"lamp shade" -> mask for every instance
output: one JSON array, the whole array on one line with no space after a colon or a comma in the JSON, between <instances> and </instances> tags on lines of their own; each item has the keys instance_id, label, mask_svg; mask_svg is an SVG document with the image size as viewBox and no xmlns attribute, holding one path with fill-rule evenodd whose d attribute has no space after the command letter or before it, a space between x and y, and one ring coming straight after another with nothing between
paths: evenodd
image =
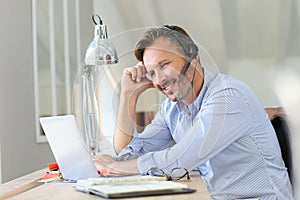
<instances>
[{"instance_id":1,"label":"lamp shade","mask_svg":"<svg viewBox=\"0 0 300 200\"><path fill-rule=\"evenodd\" d=\"M118 63L118 56L115 48L111 41L107 38L107 35L106 26L101 24L99 25L95 25L95 28L94 39L90 44L86 52L85 59L85 65L99 65L114 64Z\"/></svg>"}]
</instances>

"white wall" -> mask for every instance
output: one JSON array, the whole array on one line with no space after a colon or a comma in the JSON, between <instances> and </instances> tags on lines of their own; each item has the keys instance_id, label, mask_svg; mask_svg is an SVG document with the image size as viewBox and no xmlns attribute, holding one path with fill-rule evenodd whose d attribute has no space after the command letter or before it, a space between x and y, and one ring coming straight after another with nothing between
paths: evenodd
<instances>
[{"instance_id":1,"label":"white wall","mask_svg":"<svg viewBox=\"0 0 300 200\"><path fill-rule=\"evenodd\" d=\"M38 169L46 167L48 162L54 159L47 144L35 144L34 115L33 71L32 62L32 41L31 20L31 0L22 1L14 0L2 0L0 10L1 15L0 20L1 29L0 34L1 46L0 53L1 57L0 62L1 71L0 75L1 107L0 117L1 121L0 133L1 151L1 161L2 183Z\"/></svg>"},{"instance_id":2,"label":"white wall","mask_svg":"<svg viewBox=\"0 0 300 200\"><path fill-rule=\"evenodd\" d=\"M0 52L0 95L0 145L1 149L0 153L1 165L0 177L2 177L2 183L24 175L42 168L46 168L48 163L54 161L52 153L47 143L36 143L34 123L34 85L33 75L32 30L31 7L31 0L1 0L0 5L0 41L1 45ZM91 22L90 17L92 14L92 1L79 1L81 10L83 10L84 15L81 20L81 41L82 53L85 50L92 38L93 30L89 30L91 24L85 22Z\"/></svg>"},{"instance_id":3,"label":"white wall","mask_svg":"<svg viewBox=\"0 0 300 200\"><path fill-rule=\"evenodd\" d=\"M1 158L1 142L0 144L0 185L2 182L2 166L1 161L2 163Z\"/></svg>"}]
</instances>

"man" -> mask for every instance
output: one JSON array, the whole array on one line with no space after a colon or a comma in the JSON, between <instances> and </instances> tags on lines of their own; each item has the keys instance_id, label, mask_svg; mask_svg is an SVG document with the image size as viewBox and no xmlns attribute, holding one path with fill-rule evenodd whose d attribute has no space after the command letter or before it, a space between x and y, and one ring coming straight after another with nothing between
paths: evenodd
<instances>
[{"instance_id":1,"label":"man","mask_svg":"<svg viewBox=\"0 0 300 200\"><path fill-rule=\"evenodd\" d=\"M114 136L114 147L119 156L116 160L108 155L98 155L94 160L98 170L104 173L131 174L138 173L145 174L151 169L159 169L172 177L172 169L180 168L199 171L212 198L219 199L251 198L256 197L263 199L292 199L291 186L287 172L281 157L280 150L275 134L267 114L253 93L244 83L222 74L214 74L205 69L200 59L203 55L185 31L177 26L164 26L157 28L153 28L147 31L142 39L136 44L135 55L140 62L136 66L125 68L123 75L119 109ZM152 86L157 88L168 97L162 104L154 120L139 134L135 133L134 126L134 120L135 106L139 95Z\"/></svg>"}]
</instances>

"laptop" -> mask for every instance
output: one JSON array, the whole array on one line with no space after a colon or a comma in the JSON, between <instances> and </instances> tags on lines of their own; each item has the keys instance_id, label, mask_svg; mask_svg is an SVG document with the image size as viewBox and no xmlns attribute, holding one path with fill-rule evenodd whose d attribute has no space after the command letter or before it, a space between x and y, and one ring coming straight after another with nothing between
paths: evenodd
<instances>
[{"instance_id":1,"label":"laptop","mask_svg":"<svg viewBox=\"0 0 300 200\"><path fill-rule=\"evenodd\" d=\"M98 173L95 166L90 153L87 149L85 144L82 138L74 115L63 115L65 116L42 117L40 118L40 122L46 136L51 149L62 174L64 179L77 181L79 179L84 179L94 177L99 177Z\"/></svg>"}]
</instances>

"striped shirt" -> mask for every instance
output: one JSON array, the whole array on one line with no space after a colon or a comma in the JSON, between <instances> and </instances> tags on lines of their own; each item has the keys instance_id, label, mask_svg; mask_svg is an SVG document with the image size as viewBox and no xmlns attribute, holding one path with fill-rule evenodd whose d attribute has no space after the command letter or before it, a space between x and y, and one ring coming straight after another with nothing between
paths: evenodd
<instances>
[{"instance_id":1,"label":"striped shirt","mask_svg":"<svg viewBox=\"0 0 300 200\"><path fill-rule=\"evenodd\" d=\"M182 167L192 170L196 169L200 172L212 199L228 200L238 198L252 198L257 197L263 200L288 200L293 199L291 186L287 172L282 159L279 145L273 128L267 115L262 106L249 87L240 81L222 74L214 74L204 69L204 84L196 100L191 105L182 107L178 102L173 102L166 98L151 124L147 126L141 134L135 134L131 142L119 155L119 159L123 160L138 157L138 170L144 175L150 167L158 167L168 174L174 167Z\"/></svg>"}]
</instances>

